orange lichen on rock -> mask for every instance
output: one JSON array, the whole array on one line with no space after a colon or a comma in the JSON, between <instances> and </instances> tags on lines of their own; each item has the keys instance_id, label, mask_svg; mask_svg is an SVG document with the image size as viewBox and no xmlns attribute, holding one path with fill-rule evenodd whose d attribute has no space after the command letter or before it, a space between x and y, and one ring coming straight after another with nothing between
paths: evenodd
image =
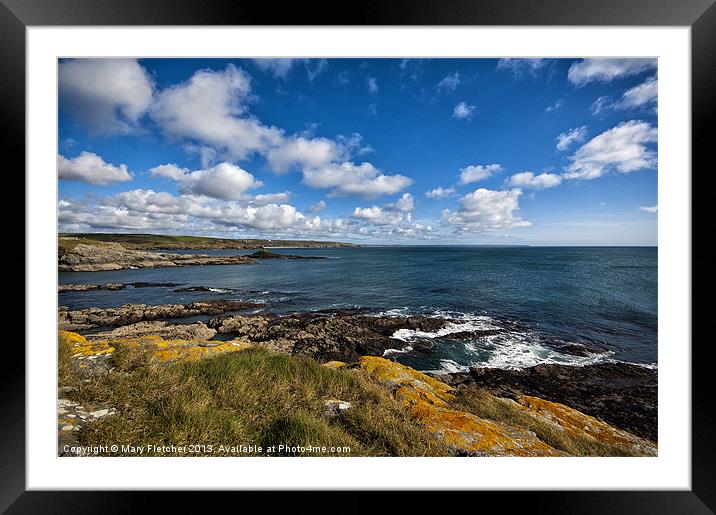
<instances>
[{"instance_id":1,"label":"orange lichen on rock","mask_svg":"<svg viewBox=\"0 0 716 515\"><path fill-rule=\"evenodd\" d=\"M409 411L414 420L441 438L449 445L463 452L492 456L561 456L565 454L542 442L533 432L484 419L472 414L452 409L449 403L454 397L450 386L411 368L382 358L366 356L361 358L360 367L367 372L370 377L393 389L395 398Z\"/></svg>"},{"instance_id":2,"label":"orange lichen on rock","mask_svg":"<svg viewBox=\"0 0 716 515\"><path fill-rule=\"evenodd\" d=\"M150 346L155 349L152 356L152 360L158 362L164 362L180 360L194 360L227 352L233 352L243 350L251 346L248 341L241 339L235 339L231 341L189 340L166 340L156 336L152 336L104 341L89 341L77 333L60 330L59 335L60 342L70 346L73 356L81 360L113 353L118 346L128 346L132 348L138 348L144 346Z\"/></svg>"},{"instance_id":3,"label":"orange lichen on rock","mask_svg":"<svg viewBox=\"0 0 716 515\"><path fill-rule=\"evenodd\" d=\"M653 443L616 428L591 416L562 404L545 400L537 397L523 395L517 398L517 402L533 415L547 420L557 425L566 431L572 433L586 434L603 443L611 445L618 445L631 448L640 455L657 455L657 448Z\"/></svg>"},{"instance_id":4,"label":"orange lichen on rock","mask_svg":"<svg viewBox=\"0 0 716 515\"><path fill-rule=\"evenodd\" d=\"M72 354L80 359L110 354L116 349L106 341L90 342L80 335L76 333L68 331L60 330L58 336L60 343L70 347Z\"/></svg>"}]
</instances>

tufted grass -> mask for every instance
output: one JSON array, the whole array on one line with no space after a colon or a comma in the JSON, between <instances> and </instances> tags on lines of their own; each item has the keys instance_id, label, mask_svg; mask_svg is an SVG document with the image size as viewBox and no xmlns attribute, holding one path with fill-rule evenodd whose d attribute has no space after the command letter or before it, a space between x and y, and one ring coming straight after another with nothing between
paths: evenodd
<instances>
[{"instance_id":1,"label":"tufted grass","mask_svg":"<svg viewBox=\"0 0 716 515\"><path fill-rule=\"evenodd\" d=\"M328 368L309 358L277 354L259 347L191 362L150 365L144 350L119 347L112 358L116 372L73 381L73 372L64 376L66 381L80 386L70 397L80 403L112 405L119 413L88 424L77 436L82 445L165 445L186 446L194 444L212 445L212 452L200 452L192 455L243 455L232 450L219 450L220 445L261 445L264 451L258 455L344 456L449 456L450 450L435 436L419 427L385 389L371 381L361 370ZM353 407L339 416L330 418L324 414L324 402L329 399L338 399L351 402ZM328 449L302 453L290 451L268 453L267 448L282 445L289 446L310 446ZM343 452L333 452L331 448L341 448Z\"/></svg>"},{"instance_id":2,"label":"tufted grass","mask_svg":"<svg viewBox=\"0 0 716 515\"><path fill-rule=\"evenodd\" d=\"M452 403L456 409L472 413L480 417L509 424L513 426L533 431L539 439L556 449L564 451L573 456L634 456L633 451L622 445L601 442L586 434L572 433L560 430L556 424L551 424L520 409L515 401L494 396L484 389L471 388L458 391L456 398Z\"/></svg>"}]
</instances>

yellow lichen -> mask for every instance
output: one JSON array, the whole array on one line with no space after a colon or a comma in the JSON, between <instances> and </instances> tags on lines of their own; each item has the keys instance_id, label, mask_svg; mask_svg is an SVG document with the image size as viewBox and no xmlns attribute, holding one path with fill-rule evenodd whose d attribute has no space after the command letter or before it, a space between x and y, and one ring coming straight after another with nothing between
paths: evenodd
<instances>
[{"instance_id":1,"label":"yellow lichen","mask_svg":"<svg viewBox=\"0 0 716 515\"><path fill-rule=\"evenodd\" d=\"M155 350L152 356L152 360L162 362L181 360L194 360L222 353L239 351L252 346L248 341L241 339L235 339L231 341L187 340L178 339L166 340L158 336L144 336L136 338L127 338L104 341L89 341L78 333L60 330L59 335L60 341L70 346L73 356L79 359L113 353L117 346L127 346L134 349L144 346L152 346Z\"/></svg>"},{"instance_id":2,"label":"yellow lichen","mask_svg":"<svg viewBox=\"0 0 716 515\"><path fill-rule=\"evenodd\" d=\"M404 365L377 357L365 356L360 359L360 367L367 372L370 377L392 388L396 399L407 409L414 420L443 439L446 443L463 451L494 456L559 456L564 454L543 442L531 432L515 428L509 425L480 418L473 414L451 409L449 402L454 399L453 388L438 380Z\"/></svg>"},{"instance_id":3,"label":"yellow lichen","mask_svg":"<svg viewBox=\"0 0 716 515\"><path fill-rule=\"evenodd\" d=\"M337 361L329 361L325 363L323 363L323 366L330 368L335 369L343 368L347 366L345 362Z\"/></svg>"},{"instance_id":4,"label":"yellow lichen","mask_svg":"<svg viewBox=\"0 0 716 515\"><path fill-rule=\"evenodd\" d=\"M528 411L536 416L544 418L558 425L567 432L578 434L586 434L605 444L614 445L630 446L638 448L648 453L656 453L656 449L651 442L646 441L581 412L562 404L531 396L523 395L517 398L518 403Z\"/></svg>"}]
</instances>

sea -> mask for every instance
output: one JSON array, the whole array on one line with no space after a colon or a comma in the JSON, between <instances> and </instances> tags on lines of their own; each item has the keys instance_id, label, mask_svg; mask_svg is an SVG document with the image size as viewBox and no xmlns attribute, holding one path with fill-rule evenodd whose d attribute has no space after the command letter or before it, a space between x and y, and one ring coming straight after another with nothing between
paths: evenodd
<instances>
[{"instance_id":1,"label":"sea","mask_svg":"<svg viewBox=\"0 0 716 515\"><path fill-rule=\"evenodd\" d=\"M251 312L283 314L321 310L359 308L371 315L404 315L417 314L453 320L445 328L433 333L403 329L395 332L396 349L386 351L386 356L423 371L444 372L468 371L470 367L522 368L544 363L557 363L578 366L602 362L622 361L657 368L657 268L658 256L657 247L397 246L369 246L354 248L314 249L271 249L277 253L326 257L321 260L260 260L255 264L184 267L95 272L59 272L59 284L152 282L181 284L177 287L129 288L116 291L67 292L59 294L59 305L74 309L118 306L130 303L158 304L183 303L211 299L235 299L260 303L264 306ZM210 250L193 252L214 255L249 254L253 251ZM211 291L177 292L178 287L205 286ZM211 317L197 317L183 321L206 320ZM476 333L466 338L466 332Z\"/></svg>"}]
</instances>

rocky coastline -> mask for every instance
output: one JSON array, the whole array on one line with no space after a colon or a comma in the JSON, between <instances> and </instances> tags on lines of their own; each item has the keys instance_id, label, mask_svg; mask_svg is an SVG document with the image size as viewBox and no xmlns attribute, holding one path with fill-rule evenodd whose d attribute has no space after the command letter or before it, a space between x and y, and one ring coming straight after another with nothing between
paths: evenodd
<instances>
[{"instance_id":1,"label":"rocky coastline","mask_svg":"<svg viewBox=\"0 0 716 515\"><path fill-rule=\"evenodd\" d=\"M302 356L330 366L356 367L370 356L383 359L389 349L403 349L408 343L392 336L400 329L429 332L439 331L456 320L418 316L389 316L370 314L362 310L332 310L284 315L268 313L238 314L234 312L258 307L241 301L207 301L183 305L128 305L117 308L74 311L60 310L60 329L77 331L90 347L101 353L116 345L111 342L144 341L184 342L182 349L200 348L220 352L234 349L236 342L288 356ZM657 441L657 370L624 363L599 363L586 366L542 365L516 370L477 368L465 373L435 374L430 377L455 393L467 398L478 398L487 394L520 405L539 402L557 403L618 430L651 442ZM172 319L202 315L208 318L205 322L178 323ZM474 337L483 332L494 334L496 329L467 331ZM97 366L106 362L105 356L89 363ZM432 352L426 346L422 352Z\"/></svg>"}]
</instances>

